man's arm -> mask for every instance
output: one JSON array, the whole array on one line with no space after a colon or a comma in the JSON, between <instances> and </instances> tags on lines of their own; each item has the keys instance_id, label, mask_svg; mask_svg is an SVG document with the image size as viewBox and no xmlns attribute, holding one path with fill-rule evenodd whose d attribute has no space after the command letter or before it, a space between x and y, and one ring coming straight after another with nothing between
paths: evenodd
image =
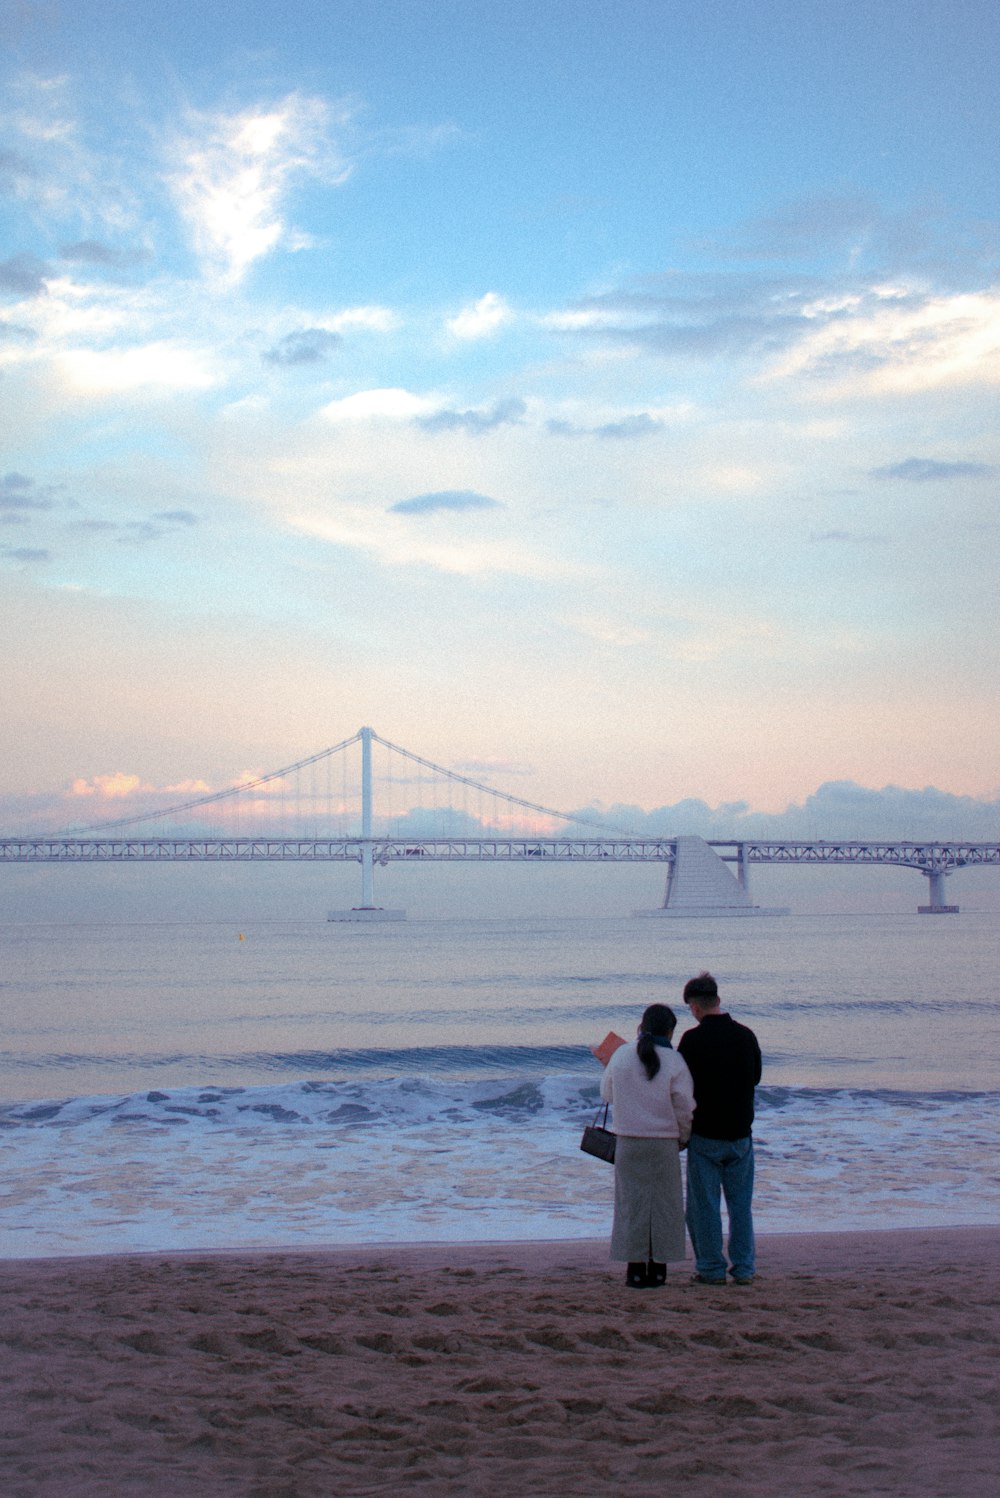
<instances>
[{"instance_id":1,"label":"man's arm","mask_svg":"<svg viewBox=\"0 0 1000 1498\"><path fill-rule=\"evenodd\" d=\"M685 1146L690 1137L695 1105L693 1082L689 1069L682 1059L682 1064L676 1068L671 1079L671 1096L676 1120L678 1125L680 1147Z\"/></svg>"},{"instance_id":2,"label":"man's arm","mask_svg":"<svg viewBox=\"0 0 1000 1498\"><path fill-rule=\"evenodd\" d=\"M762 1055L759 1044L755 1036L750 1032L753 1040L754 1060L754 1085L760 1084L762 1073Z\"/></svg>"}]
</instances>

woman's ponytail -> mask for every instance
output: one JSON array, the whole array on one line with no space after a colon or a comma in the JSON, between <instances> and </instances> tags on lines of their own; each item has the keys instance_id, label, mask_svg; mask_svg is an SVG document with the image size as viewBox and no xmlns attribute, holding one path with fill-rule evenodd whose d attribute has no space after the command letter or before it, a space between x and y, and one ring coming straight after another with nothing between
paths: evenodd
<instances>
[{"instance_id":1,"label":"woman's ponytail","mask_svg":"<svg viewBox=\"0 0 1000 1498\"><path fill-rule=\"evenodd\" d=\"M660 1070L660 1059L657 1053L657 1039L669 1041L676 1026L676 1016L668 1006L661 1004L653 1004L648 1007L642 1017L640 1032L636 1048L638 1056L644 1067L649 1080L653 1080Z\"/></svg>"}]
</instances>

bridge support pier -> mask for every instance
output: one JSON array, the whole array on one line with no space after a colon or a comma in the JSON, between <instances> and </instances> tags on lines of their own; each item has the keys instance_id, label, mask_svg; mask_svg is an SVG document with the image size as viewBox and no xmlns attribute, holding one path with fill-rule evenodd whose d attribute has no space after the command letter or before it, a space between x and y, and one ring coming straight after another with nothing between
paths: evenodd
<instances>
[{"instance_id":1,"label":"bridge support pier","mask_svg":"<svg viewBox=\"0 0 1000 1498\"><path fill-rule=\"evenodd\" d=\"M682 836L674 839L674 856L667 882L663 905L655 911L633 911L634 915L678 918L735 917L754 917L788 914L788 908L763 908L753 905L748 890L747 846L739 845L738 876L734 876L705 840L696 836Z\"/></svg>"},{"instance_id":2,"label":"bridge support pier","mask_svg":"<svg viewBox=\"0 0 1000 1498\"><path fill-rule=\"evenodd\" d=\"M955 904L949 904L945 902L945 880L947 876L947 870L923 870L922 872L929 882L929 904L918 906L918 914L943 914L958 913L960 907Z\"/></svg>"}]
</instances>

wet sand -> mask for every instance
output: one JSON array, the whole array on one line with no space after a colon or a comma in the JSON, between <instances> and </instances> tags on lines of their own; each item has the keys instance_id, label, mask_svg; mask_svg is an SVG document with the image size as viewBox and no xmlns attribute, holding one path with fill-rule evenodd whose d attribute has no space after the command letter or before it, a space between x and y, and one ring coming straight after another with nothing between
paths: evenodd
<instances>
[{"instance_id":1,"label":"wet sand","mask_svg":"<svg viewBox=\"0 0 1000 1498\"><path fill-rule=\"evenodd\" d=\"M683 1493L686 1498L835 1498L976 1498L995 1489L1000 1409L1000 1228L771 1237L761 1241L759 1277L751 1287L693 1285L690 1264L672 1267L665 1289L627 1290L622 1267L608 1263L606 1242L388 1247L134 1256L1 1262L0 1450L6 1498L222 1498L325 1498L410 1492L512 1498Z\"/></svg>"}]
</instances>

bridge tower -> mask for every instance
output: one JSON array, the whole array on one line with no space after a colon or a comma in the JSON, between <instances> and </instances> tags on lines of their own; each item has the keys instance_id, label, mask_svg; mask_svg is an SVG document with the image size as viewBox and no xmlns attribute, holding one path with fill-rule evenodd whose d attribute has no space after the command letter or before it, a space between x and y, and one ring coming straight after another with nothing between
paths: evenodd
<instances>
[{"instance_id":1,"label":"bridge tower","mask_svg":"<svg viewBox=\"0 0 1000 1498\"><path fill-rule=\"evenodd\" d=\"M368 922L401 921L405 919L405 910L379 907L374 904L373 787L372 764L372 748L373 728L363 727L359 730L362 766L361 789L362 819L361 850L361 868L362 884L360 905L349 910L335 910L328 913L327 921L342 922Z\"/></svg>"}]
</instances>

